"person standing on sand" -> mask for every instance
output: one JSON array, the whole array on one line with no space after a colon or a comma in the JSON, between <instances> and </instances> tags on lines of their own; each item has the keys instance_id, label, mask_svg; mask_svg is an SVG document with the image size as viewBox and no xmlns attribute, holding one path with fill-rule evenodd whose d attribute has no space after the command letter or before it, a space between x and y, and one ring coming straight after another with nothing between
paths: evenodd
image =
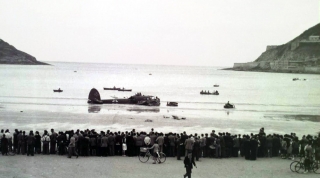
<instances>
[{"instance_id":1,"label":"person standing on sand","mask_svg":"<svg viewBox=\"0 0 320 178\"><path fill-rule=\"evenodd\" d=\"M185 144L184 142L185 148L185 155L186 157L189 152L192 152L193 148L194 142L191 138L191 135L189 135L189 138L185 140Z\"/></svg>"},{"instance_id":2,"label":"person standing on sand","mask_svg":"<svg viewBox=\"0 0 320 178\"><path fill-rule=\"evenodd\" d=\"M40 136L38 131L34 132L36 133L35 136L35 152L38 154L42 153L41 152L41 136Z\"/></svg>"},{"instance_id":3,"label":"person standing on sand","mask_svg":"<svg viewBox=\"0 0 320 178\"><path fill-rule=\"evenodd\" d=\"M105 157L107 156L108 152L108 136L107 138L104 132L102 133L101 144L101 151L102 151L101 155Z\"/></svg>"},{"instance_id":4,"label":"person standing on sand","mask_svg":"<svg viewBox=\"0 0 320 178\"><path fill-rule=\"evenodd\" d=\"M5 134L3 134L1 140L1 149L2 155L9 155L7 154L8 152L8 141Z\"/></svg>"},{"instance_id":5,"label":"person standing on sand","mask_svg":"<svg viewBox=\"0 0 320 178\"><path fill-rule=\"evenodd\" d=\"M68 146L68 158L69 158L73 157L71 156L75 154L76 156L76 158L78 158L78 154L75 149L75 144L76 140L75 142L76 139L74 134L70 139L70 142Z\"/></svg>"},{"instance_id":6,"label":"person standing on sand","mask_svg":"<svg viewBox=\"0 0 320 178\"><path fill-rule=\"evenodd\" d=\"M55 154L56 152L56 142L58 135L54 130L55 129L51 129L50 142L50 154Z\"/></svg>"},{"instance_id":7,"label":"person standing on sand","mask_svg":"<svg viewBox=\"0 0 320 178\"><path fill-rule=\"evenodd\" d=\"M126 137L128 136L124 135L123 134L122 141L122 156L126 156L126 152L127 148Z\"/></svg>"},{"instance_id":8,"label":"person standing on sand","mask_svg":"<svg viewBox=\"0 0 320 178\"><path fill-rule=\"evenodd\" d=\"M34 156L35 141L35 139L34 135L32 131L31 130L27 139L28 150L27 151L27 156L32 155L30 156Z\"/></svg>"},{"instance_id":9,"label":"person standing on sand","mask_svg":"<svg viewBox=\"0 0 320 178\"><path fill-rule=\"evenodd\" d=\"M115 148L114 150L115 146L115 137L113 133L111 133L108 138L109 151L109 155L112 156L116 155L115 154L115 150L114 152Z\"/></svg>"},{"instance_id":10,"label":"person standing on sand","mask_svg":"<svg viewBox=\"0 0 320 178\"><path fill-rule=\"evenodd\" d=\"M42 138L43 146L43 154L49 154L49 147L50 137L49 137L47 132L46 129Z\"/></svg>"},{"instance_id":11,"label":"person standing on sand","mask_svg":"<svg viewBox=\"0 0 320 178\"><path fill-rule=\"evenodd\" d=\"M270 157L274 156L272 154L273 147L272 149L273 145L273 140L271 135L270 134L267 136L266 143L266 152L265 156L268 157L272 158Z\"/></svg>"},{"instance_id":12,"label":"person standing on sand","mask_svg":"<svg viewBox=\"0 0 320 178\"><path fill-rule=\"evenodd\" d=\"M169 143L169 156L174 157L175 157L175 136L173 136L172 132L170 132L168 137Z\"/></svg>"},{"instance_id":13,"label":"person standing on sand","mask_svg":"<svg viewBox=\"0 0 320 178\"><path fill-rule=\"evenodd\" d=\"M18 146L18 137L19 133L18 129L15 129L15 131L13 135L13 140L14 152L16 152L17 154Z\"/></svg>"},{"instance_id":14,"label":"person standing on sand","mask_svg":"<svg viewBox=\"0 0 320 178\"><path fill-rule=\"evenodd\" d=\"M12 140L12 136L10 132L9 133L9 129L6 129L5 134L8 141L8 151L12 151L12 144L13 146Z\"/></svg>"},{"instance_id":15,"label":"person standing on sand","mask_svg":"<svg viewBox=\"0 0 320 178\"><path fill-rule=\"evenodd\" d=\"M122 152L122 138L119 131L119 133L116 132L115 135L115 155L121 156Z\"/></svg>"},{"instance_id":16,"label":"person standing on sand","mask_svg":"<svg viewBox=\"0 0 320 178\"><path fill-rule=\"evenodd\" d=\"M196 164L194 160L194 155L193 157L192 153L188 153L188 154L189 155L185 156L184 163L186 170L186 174L184 174L184 178L189 177L187 178L191 178L191 176L193 165L197 168Z\"/></svg>"},{"instance_id":17,"label":"person standing on sand","mask_svg":"<svg viewBox=\"0 0 320 178\"><path fill-rule=\"evenodd\" d=\"M159 151L162 152L163 152L163 148L164 140L163 133L160 133L160 135L156 140L157 144L158 142L159 147Z\"/></svg>"}]
</instances>

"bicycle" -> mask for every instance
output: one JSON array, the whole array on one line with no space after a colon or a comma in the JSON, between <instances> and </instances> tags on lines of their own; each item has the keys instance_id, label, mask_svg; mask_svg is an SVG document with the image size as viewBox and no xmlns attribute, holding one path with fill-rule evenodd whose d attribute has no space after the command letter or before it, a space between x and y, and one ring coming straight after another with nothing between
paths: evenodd
<instances>
[{"instance_id":1,"label":"bicycle","mask_svg":"<svg viewBox=\"0 0 320 178\"><path fill-rule=\"evenodd\" d=\"M320 174L320 164L319 160L315 160L311 159L310 162L310 166L309 170L312 171L317 174ZM305 165L304 163L306 162L302 161L299 161L295 166L295 172L300 173L304 173L305 171Z\"/></svg>"},{"instance_id":2,"label":"bicycle","mask_svg":"<svg viewBox=\"0 0 320 178\"><path fill-rule=\"evenodd\" d=\"M7 153L8 156L14 156L16 154L14 150L13 149L9 149ZM1 151L0 149L0 154L2 154Z\"/></svg>"},{"instance_id":3,"label":"bicycle","mask_svg":"<svg viewBox=\"0 0 320 178\"><path fill-rule=\"evenodd\" d=\"M150 157L154 157L153 156L150 152L148 148L142 147L140 149L139 159L142 163L146 163L149 159ZM156 153L158 154L157 160L155 160L159 163L164 163L166 160L166 155L164 153L160 152Z\"/></svg>"},{"instance_id":4,"label":"bicycle","mask_svg":"<svg viewBox=\"0 0 320 178\"><path fill-rule=\"evenodd\" d=\"M293 161L290 165L290 169L292 172L296 172L295 168L298 163L299 165L299 162L304 162L304 157L300 157L300 160L298 161Z\"/></svg>"}]
</instances>

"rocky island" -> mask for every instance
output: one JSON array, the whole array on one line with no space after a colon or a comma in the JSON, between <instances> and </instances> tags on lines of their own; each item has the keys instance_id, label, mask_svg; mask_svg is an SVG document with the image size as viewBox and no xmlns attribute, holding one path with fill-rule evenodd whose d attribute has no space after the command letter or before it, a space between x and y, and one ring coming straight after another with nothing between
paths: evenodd
<instances>
[{"instance_id":1,"label":"rocky island","mask_svg":"<svg viewBox=\"0 0 320 178\"><path fill-rule=\"evenodd\" d=\"M29 65L50 65L36 60L36 58L26 53L16 49L15 47L0 39L0 64L10 64Z\"/></svg>"},{"instance_id":2,"label":"rocky island","mask_svg":"<svg viewBox=\"0 0 320 178\"><path fill-rule=\"evenodd\" d=\"M261 54L254 62L242 63L235 63L233 67L225 70L248 71L275 72L298 73L313 73L320 74L320 23L307 30L297 37L285 44L268 46L266 47L266 51Z\"/></svg>"}]
</instances>

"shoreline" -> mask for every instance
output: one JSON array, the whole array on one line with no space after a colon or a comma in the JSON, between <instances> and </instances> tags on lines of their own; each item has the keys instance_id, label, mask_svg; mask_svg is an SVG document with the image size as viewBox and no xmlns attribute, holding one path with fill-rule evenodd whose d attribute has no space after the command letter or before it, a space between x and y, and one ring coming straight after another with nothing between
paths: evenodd
<instances>
[{"instance_id":1,"label":"shoreline","mask_svg":"<svg viewBox=\"0 0 320 178\"><path fill-rule=\"evenodd\" d=\"M113 111L108 114L86 113L68 113L68 111L62 112L35 111L25 110L24 112L16 111L0 111L2 118L0 125L0 129L9 129L13 133L14 129L24 130L28 132L31 130L40 132L41 133L45 130L49 130L52 128L58 131L94 129L97 131L104 131L109 130L113 132L116 131L130 131L134 129L138 132L144 131L149 132L153 127L157 133L158 132L169 133L169 132L178 133L185 131L189 134L197 133L198 134L211 133L212 130L216 130L216 133L221 132L228 132L232 134L245 134L258 133L260 128L264 126L266 134L289 134L293 132L300 138L304 135L316 135L320 132L315 121L320 116L313 116L310 121L301 119L299 115L289 116L287 118L284 116L272 115L261 118L247 118L243 120L231 115L233 113L230 113L230 117L223 118L207 117L209 118L188 117L184 120L175 120L168 114L169 118L164 118L164 115L157 113L151 113L121 114ZM153 122L144 122L149 119Z\"/></svg>"}]
</instances>

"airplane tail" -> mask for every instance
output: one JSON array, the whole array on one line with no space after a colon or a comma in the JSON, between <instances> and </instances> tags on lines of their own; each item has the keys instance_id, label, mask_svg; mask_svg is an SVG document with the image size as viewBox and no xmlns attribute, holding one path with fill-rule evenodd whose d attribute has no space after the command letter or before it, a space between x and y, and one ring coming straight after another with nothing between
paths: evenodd
<instances>
[{"instance_id":1,"label":"airplane tail","mask_svg":"<svg viewBox=\"0 0 320 178\"><path fill-rule=\"evenodd\" d=\"M93 88L92 88L89 94L88 99L88 103L91 103L102 104L101 98L99 93L97 89Z\"/></svg>"}]
</instances>

